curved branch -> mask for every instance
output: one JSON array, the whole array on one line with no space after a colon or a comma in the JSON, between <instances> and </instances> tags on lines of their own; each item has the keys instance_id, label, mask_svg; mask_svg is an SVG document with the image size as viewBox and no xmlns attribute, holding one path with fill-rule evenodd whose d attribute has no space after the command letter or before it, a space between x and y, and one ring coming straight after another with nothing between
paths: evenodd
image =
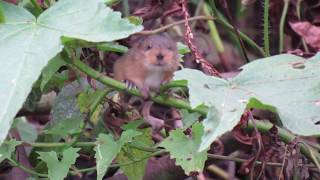
<instances>
[{"instance_id":1,"label":"curved branch","mask_svg":"<svg viewBox=\"0 0 320 180\"><path fill-rule=\"evenodd\" d=\"M71 62L67 62L74 66L78 69L92 78L106 85L106 86L110 86L115 89L121 91L126 91L132 95L137 96L141 96L141 94L138 90L134 89L127 89L124 83L118 81L104 75L96 71L79 60L76 60ZM153 93L151 96L151 100L160 104L181 109L186 109L192 112L197 112L206 117L208 110L206 107L201 106L198 108L193 109L190 104L186 101L174 98L168 97L163 95L155 96ZM300 147L302 153L311 160L313 159L311 154L309 150L312 149L313 153L318 161L320 162L320 154L313 150L313 148L308 145L301 144ZM291 133L282 128L278 127L279 136L283 142L288 143L293 139L297 137ZM267 132L271 127L272 129L273 124L269 122L256 121L257 129L261 132ZM176 84L180 87L184 85L182 84ZM252 123L248 123L252 125L248 127L253 128Z\"/></svg>"},{"instance_id":2,"label":"curved branch","mask_svg":"<svg viewBox=\"0 0 320 180\"><path fill-rule=\"evenodd\" d=\"M164 26L157 29L151 30L141 31L136 33L136 34L141 35L150 35L159 33L164 31L174 26L182 24L186 22L186 20L182 20L175 22ZM194 16L196 17L194 17L188 19L189 23L190 21L201 20L214 20L215 18L211 16Z\"/></svg>"},{"instance_id":3,"label":"curved branch","mask_svg":"<svg viewBox=\"0 0 320 180\"><path fill-rule=\"evenodd\" d=\"M130 94L136 96L142 97L141 93L136 89L128 89L125 84L119 81L115 80L96 71L79 60L77 60L70 62L66 62L71 64L81 71L83 72L92 78L100 82L105 85L113 88L120 91L126 91ZM182 100L162 95L156 96L155 94L151 94L151 100L155 102L160 104L178 108L181 109L186 109L192 112L198 112L204 116L206 116L207 112L207 109L202 107L203 108L199 108L193 109L187 101Z\"/></svg>"}]
</instances>

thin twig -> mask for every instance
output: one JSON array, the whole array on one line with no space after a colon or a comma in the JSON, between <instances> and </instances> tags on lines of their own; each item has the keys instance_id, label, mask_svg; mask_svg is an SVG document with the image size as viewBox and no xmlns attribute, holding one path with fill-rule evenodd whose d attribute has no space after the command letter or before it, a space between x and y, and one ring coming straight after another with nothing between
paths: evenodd
<instances>
[{"instance_id":1,"label":"thin twig","mask_svg":"<svg viewBox=\"0 0 320 180\"><path fill-rule=\"evenodd\" d=\"M17 161L13 159L10 158L8 159L11 165L17 167L26 172L32 175L34 175L40 177L48 177L48 175L46 174L39 173L31 169L26 167L22 164L21 164Z\"/></svg>"},{"instance_id":2,"label":"thin twig","mask_svg":"<svg viewBox=\"0 0 320 180\"><path fill-rule=\"evenodd\" d=\"M279 177L278 180L282 180L283 178L283 176L285 164L287 161L288 146L287 144L285 147L285 150L282 164Z\"/></svg>"},{"instance_id":3,"label":"thin twig","mask_svg":"<svg viewBox=\"0 0 320 180\"><path fill-rule=\"evenodd\" d=\"M186 21L187 20L182 20L175 22L164 26L153 30L149 30L137 32L136 34L141 35L150 35L159 33L164 31L172 27L177 25L184 24ZM196 17L189 18L187 21L188 21L205 20L214 20L215 18L211 16L194 16Z\"/></svg>"},{"instance_id":4,"label":"thin twig","mask_svg":"<svg viewBox=\"0 0 320 180\"><path fill-rule=\"evenodd\" d=\"M212 164L208 166L207 169L209 171L215 174L223 179L228 180L226 179L230 179L230 175L225 171L221 168L215 165L216 164Z\"/></svg>"}]
</instances>

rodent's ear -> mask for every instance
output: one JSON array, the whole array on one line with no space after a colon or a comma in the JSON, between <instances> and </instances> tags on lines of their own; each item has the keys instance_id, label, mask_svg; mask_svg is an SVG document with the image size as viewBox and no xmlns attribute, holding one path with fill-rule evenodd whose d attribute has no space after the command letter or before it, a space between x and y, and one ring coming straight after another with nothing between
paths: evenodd
<instances>
[{"instance_id":1,"label":"rodent's ear","mask_svg":"<svg viewBox=\"0 0 320 180\"><path fill-rule=\"evenodd\" d=\"M132 42L132 47L135 48L142 48L146 38L145 36L140 36L136 38L134 42Z\"/></svg>"},{"instance_id":2,"label":"rodent's ear","mask_svg":"<svg viewBox=\"0 0 320 180\"><path fill-rule=\"evenodd\" d=\"M168 38L170 38L169 34L167 32L163 32L158 34L160 36L162 36Z\"/></svg>"}]
</instances>

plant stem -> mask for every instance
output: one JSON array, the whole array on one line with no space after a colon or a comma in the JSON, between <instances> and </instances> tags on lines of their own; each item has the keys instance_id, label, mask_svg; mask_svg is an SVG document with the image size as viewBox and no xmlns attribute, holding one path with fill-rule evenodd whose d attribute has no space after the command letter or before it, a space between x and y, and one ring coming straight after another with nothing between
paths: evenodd
<instances>
[{"instance_id":1,"label":"plant stem","mask_svg":"<svg viewBox=\"0 0 320 180\"><path fill-rule=\"evenodd\" d=\"M242 39L250 46L254 49L258 51L261 55L261 56L266 57L266 55L265 51L250 38L245 34L240 31L239 30L239 34ZM217 17L216 21L219 23L227 29L234 33L233 28L228 22L221 18Z\"/></svg>"},{"instance_id":2,"label":"plant stem","mask_svg":"<svg viewBox=\"0 0 320 180\"><path fill-rule=\"evenodd\" d=\"M90 118L92 115L92 113L94 113L99 105L103 100L112 90L113 89L108 88L104 90L103 93L99 94L93 103L91 104L90 109Z\"/></svg>"},{"instance_id":3,"label":"plant stem","mask_svg":"<svg viewBox=\"0 0 320 180\"><path fill-rule=\"evenodd\" d=\"M109 6L112 6L117 4L122 0L108 0L104 2Z\"/></svg>"},{"instance_id":4,"label":"plant stem","mask_svg":"<svg viewBox=\"0 0 320 180\"><path fill-rule=\"evenodd\" d=\"M30 0L35 9L36 16L40 15L43 11L42 9L36 1L37 0Z\"/></svg>"},{"instance_id":5,"label":"plant stem","mask_svg":"<svg viewBox=\"0 0 320 180\"><path fill-rule=\"evenodd\" d=\"M48 177L48 175L46 174L39 173L33 170L28 168L21 164L17 161L14 160L10 158L8 160L10 161L11 165L17 167L26 172L32 175L34 175L40 177Z\"/></svg>"},{"instance_id":6,"label":"plant stem","mask_svg":"<svg viewBox=\"0 0 320 180\"><path fill-rule=\"evenodd\" d=\"M39 142L31 143L27 142L23 142L22 145L36 147L42 148L46 148L61 147L66 146L71 143L58 142L56 143L49 143ZM96 144L96 142L78 142L74 143L74 146L77 147L86 147L95 146Z\"/></svg>"},{"instance_id":7,"label":"plant stem","mask_svg":"<svg viewBox=\"0 0 320 180\"><path fill-rule=\"evenodd\" d=\"M129 143L128 145L133 148L138 149L142 151L150 152L153 154L148 156L149 157L150 157L164 153L167 153L162 149L141 146L133 143ZM49 148L56 147L60 147L68 145L70 143L63 143L65 142L57 143L32 143L24 142L20 145L36 147L45 147ZM208 158L222 160L233 161L242 163L247 161L246 159L236 158L237 157L226 156L214 154L208 154ZM294 139L296 137L295 136L285 130L278 128L279 135L283 141L287 143ZM264 132L268 132L270 128L272 128L272 124L267 122L255 121L256 126L259 131ZM93 146L97 145L98 142L78 142L74 144L74 146L79 147L84 147ZM271 162L267 162L266 164L270 166L282 167L282 163L272 162ZM92 168L79 169L78 172L84 172L91 171L97 169L94 167L90 167ZM252 122L250 122L248 127L246 127L250 130L254 129ZM302 149L308 146L307 144L303 143L302 142L300 148ZM40 174L36 172L30 172L31 174L35 174L35 173L40 176L47 176L44 174ZM116 167L120 166L120 164L114 164L109 167ZM257 161L254 162L258 165L261 165L262 163L263 162ZM129 162L131 163L121 164L122 165L128 165L135 162ZM13 162L13 165L19 167L17 163ZM319 155L313 152L313 157L314 155L317 159L316 155ZM21 167L28 170L26 171L34 171L23 167ZM304 150L308 151L311 149L306 149ZM313 166L308 166L311 167L315 167ZM142 158L145 159L147 158ZM303 164L299 165L300 166Z\"/></svg>"},{"instance_id":8,"label":"plant stem","mask_svg":"<svg viewBox=\"0 0 320 180\"><path fill-rule=\"evenodd\" d=\"M188 19L189 23L191 21L203 19L201 20L216 20L216 21L227 29L234 33L233 28L230 24L221 18L217 17L217 18L210 16L195 16L197 17L192 17ZM151 30L141 31L135 34L142 35L150 35L159 33L168 29L174 26L182 24L186 21L185 20L182 20L175 22L159 28L157 29ZM240 31L239 30L239 34L242 39L250 46L254 49L258 51L261 55L261 56L266 57L264 50L259 46L251 39L245 34Z\"/></svg>"},{"instance_id":9,"label":"plant stem","mask_svg":"<svg viewBox=\"0 0 320 180\"><path fill-rule=\"evenodd\" d=\"M182 20L175 22L164 26L157 29L151 30L147 30L138 32L135 34L144 35L150 35L159 33L164 31L174 26L179 25L185 23L185 20ZM190 21L201 20L214 20L215 18L211 16L194 16L196 17L192 17L188 19L189 23Z\"/></svg>"},{"instance_id":10,"label":"plant stem","mask_svg":"<svg viewBox=\"0 0 320 180\"><path fill-rule=\"evenodd\" d=\"M120 91L126 91L130 94L136 96L140 96L141 98L141 94L138 90L134 89L127 89L125 84L119 81L115 80L100 73L96 71L79 60L78 60L71 62L66 62L68 63L72 63L72 65L92 78L100 82L105 85L113 88ZM181 109L186 109L192 112L196 111L205 116L207 112L205 108L199 108L193 109L187 101L181 100L165 96L155 96L156 95L152 94L150 99L157 103L165 105L172 107L175 107Z\"/></svg>"},{"instance_id":11,"label":"plant stem","mask_svg":"<svg viewBox=\"0 0 320 180\"><path fill-rule=\"evenodd\" d=\"M128 17L130 12L128 11L130 11L129 8L129 4L128 0L123 0L122 3L123 9L123 13L125 17Z\"/></svg>"},{"instance_id":12,"label":"plant stem","mask_svg":"<svg viewBox=\"0 0 320 180\"><path fill-rule=\"evenodd\" d=\"M214 22L212 21L208 21L207 23L210 30L210 35L212 40L215 45L216 49L217 49L218 53L224 53L224 47L221 39L219 35L218 31ZM204 3L203 6L203 10L205 15L209 16L210 14L210 12L209 7L207 3Z\"/></svg>"},{"instance_id":13,"label":"plant stem","mask_svg":"<svg viewBox=\"0 0 320 180\"><path fill-rule=\"evenodd\" d=\"M269 39L269 0L264 0L264 11L263 22L264 20L263 27L263 38L264 46L264 50L266 54L266 56L270 56Z\"/></svg>"},{"instance_id":14,"label":"plant stem","mask_svg":"<svg viewBox=\"0 0 320 180\"><path fill-rule=\"evenodd\" d=\"M301 19L301 4L303 0L298 0L297 2L296 9L296 13L298 17L299 22ZM304 39L303 38L302 36L301 39L301 40L304 48L307 53L311 52L310 51Z\"/></svg>"},{"instance_id":15,"label":"plant stem","mask_svg":"<svg viewBox=\"0 0 320 180\"><path fill-rule=\"evenodd\" d=\"M196 10L194 14L194 17L198 16L200 14L204 1L205 0L199 0L199 2L197 2L197 5ZM190 26L193 30L196 25L196 22L192 22Z\"/></svg>"},{"instance_id":16,"label":"plant stem","mask_svg":"<svg viewBox=\"0 0 320 180\"><path fill-rule=\"evenodd\" d=\"M282 53L284 48L284 25L288 9L289 4L289 0L282 0L284 1L284 5L281 17L279 28L279 53Z\"/></svg>"},{"instance_id":17,"label":"plant stem","mask_svg":"<svg viewBox=\"0 0 320 180\"><path fill-rule=\"evenodd\" d=\"M125 90L132 95L137 96L141 96L140 92L135 89L127 89L124 83L115 80L100 73L96 71L79 60L72 61L74 62L69 62L77 68L92 78L106 85L118 90L123 91ZM179 109L186 109L192 112L199 112L202 116L206 116L208 109L202 107L193 109L188 102L181 100L169 97L161 96L156 96L152 95L151 98L154 102L172 107L175 107ZM278 127L279 136L283 142L288 143L293 140L296 136L283 129ZM257 129L261 132L266 132L274 125L268 122L256 121L256 125ZM300 145L301 151L306 157L312 160L311 154L310 153L305 145ZM314 152L316 158L320 162L320 156L318 152ZM251 124L249 127L253 128L252 123L248 123ZM181 83L180 86L181 88Z\"/></svg>"},{"instance_id":18,"label":"plant stem","mask_svg":"<svg viewBox=\"0 0 320 180\"><path fill-rule=\"evenodd\" d=\"M48 7L52 6L51 5L50 0L45 0L45 5Z\"/></svg>"},{"instance_id":19,"label":"plant stem","mask_svg":"<svg viewBox=\"0 0 320 180\"><path fill-rule=\"evenodd\" d=\"M0 3L0 24L3 23L5 23L5 17L3 9L2 3Z\"/></svg>"},{"instance_id":20,"label":"plant stem","mask_svg":"<svg viewBox=\"0 0 320 180\"><path fill-rule=\"evenodd\" d=\"M316 151L306 143L304 143L300 145L300 149L303 154L311 160L313 160L312 156L314 155L318 161L320 162L320 155ZM277 127L278 129L278 134L281 140L287 144L291 142L294 139L298 137L294 135L286 130L282 129L284 128ZM268 122L262 121L255 121L255 124L257 128L260 132L265 133L269 131L273 126L273 124ZM248 127L248 129L253 129L253 125L252 122L249 122ZM313 154L312 155L309 150L312 150ZM319 162L314 162L314 163L318 163ZM304 142L303 139L302 141Z\"/></svg>"},{"instance_id":21,"label":"plant stem","mask_svg":"<svg viewBox=\"0 0 320 180\"><path fill-rule=\"evenodd\" d=\"M317 158L314 153L317 151L313 151L315 150L311 148L306 142L302 141L299 142L304 145L305 145L308 151L309 152L313 162L314 162L320 173L320 160L317 160Z\"/></svg>"}]
</instances>

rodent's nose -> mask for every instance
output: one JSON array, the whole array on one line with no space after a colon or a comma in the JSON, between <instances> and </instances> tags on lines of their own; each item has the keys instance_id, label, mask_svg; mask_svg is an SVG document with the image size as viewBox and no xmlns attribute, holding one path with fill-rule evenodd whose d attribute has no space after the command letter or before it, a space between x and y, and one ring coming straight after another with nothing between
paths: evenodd
<instances>
[{"instance_id":1,"label":"rodent's nose","mask_svg":"<svg viewBox=\"0 0 320 180\"><path fill-rule=\"evenodd\" d=\"M161 53L156 56L157 58L157 60L163 60L164 57Z\"/></svg>"}]
</instances>

